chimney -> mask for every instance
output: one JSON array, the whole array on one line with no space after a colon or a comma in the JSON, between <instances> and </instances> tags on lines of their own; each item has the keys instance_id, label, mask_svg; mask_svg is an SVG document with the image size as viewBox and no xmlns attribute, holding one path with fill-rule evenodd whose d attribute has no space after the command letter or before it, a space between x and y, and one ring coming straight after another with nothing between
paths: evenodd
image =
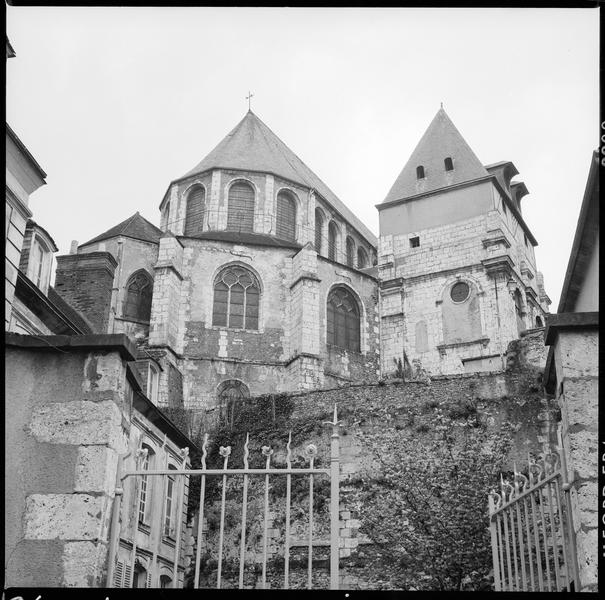
<instances>
[{"instance_id":1,"label":"chimney","mask_svg":"<svg viewBox=\"0 0 605 600\"><path fill-rule=\"evenodd\" d=\"M77 254L78 246L78 242L77 240L73 240L71 241L70 250L70 255L72 255Z\"/></svg>"}]
</instances>

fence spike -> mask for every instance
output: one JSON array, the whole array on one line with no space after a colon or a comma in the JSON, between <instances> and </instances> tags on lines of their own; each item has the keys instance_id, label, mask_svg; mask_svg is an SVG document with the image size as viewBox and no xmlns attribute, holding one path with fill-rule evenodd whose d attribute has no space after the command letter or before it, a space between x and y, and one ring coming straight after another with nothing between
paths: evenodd
<instances>
[{"instance_id":1,"label":"fence spike","mask_svg":"<svg viewBox=\"0 0 605 600\"><path fill-rule=\"evenodd\" d=\"M291 468L291 430L289 433L288 441L286 446L287 450L287 454L286 458L287 468Z\"/></svg>"},{"instance_id":2,"label":"fence spike","mask_svg":"<svg viewBox=\"0 0 605 600\"><path fill-rule=\"evenodd\" d=\"M208 433L205 433L204 435L202 447L202 457L201 459L202 469L206 469L207 446L208 444Z\"/></svg>"},{"instance_id":3,"label":"fence spike","mask_svg":"<svg viewBox=\"0 0 605 600\"><path fill-rule=\"evenodd\" d=\"M249 456L249 433L247 433L246 436L246 440L244 446L244 451L243 458L244 468L247 469L249 468L248 458Z\"/></svg>"}]
</instances>

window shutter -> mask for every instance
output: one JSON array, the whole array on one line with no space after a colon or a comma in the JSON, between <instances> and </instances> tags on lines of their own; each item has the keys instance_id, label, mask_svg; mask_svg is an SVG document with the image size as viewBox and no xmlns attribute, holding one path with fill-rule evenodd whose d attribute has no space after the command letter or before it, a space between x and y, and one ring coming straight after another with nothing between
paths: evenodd
<instances>
[{"instance_id":1,"label":"window shutter","mask_svg":"<svg viewBox=\"0 0 605 600\"><path fill-rule=\"evenodd\" d=\"M235 231L253 232L254 228L254 191L249 184L242 182L237 182L229 189L227 228L228 230Z\"/></svg>"},{"instance_id":2,"label":"window shutter","mask_svg":"<svg viewBox=\"0 0 605 600\"><path fill-rule=\"evenodd\" d=\"M132 585L132 566L127 564L124 567L124 577L122 587L131 587Z\"/></svg>"},{"instance_id":3,"label":"window shutter","mask_svg":"<svg viewBox=\"0 0 605 600\"><path fill-rule=\"evenodd\" d=\"M194 236L202 233L203 227L203 221L205 209L205 194L204 190L201 186L197 186L192 189L188 195L186 203L186 218L184 236Z\"/></svg>"},{"instance_id":4,"label":"window shutter","mask_svg":"<svg viewBox=\"0 0 605 600\"><path fill-rule=\"evenodd\" d=\"M113 581L113 587L118 588L122 588L124 585L124 563L121 561L117 561L114 572Z\"/></svg>"},{"instance_id":5,"label":"window shutter","mask_svg":"<svg viewBox=\"0 0 605 600\"><path fill-rule=\"evenodd\" d=\"M146 583L145 587L147 588L151 588L152 586L152 574L151 570L149 570L146 575Z\"/></svg>"},{"instance_id":6,"label":"window shutter","mask_svg":"<svg viewBox=\"0 0 605 600\"><path fill-rule=\"evenodd\" d=\"M276 235L281 238L291 240L295 240L296 234L296 205L294 200L286 193L280 192L277 197L276 218Z\"/></svg>"}]
</instances>

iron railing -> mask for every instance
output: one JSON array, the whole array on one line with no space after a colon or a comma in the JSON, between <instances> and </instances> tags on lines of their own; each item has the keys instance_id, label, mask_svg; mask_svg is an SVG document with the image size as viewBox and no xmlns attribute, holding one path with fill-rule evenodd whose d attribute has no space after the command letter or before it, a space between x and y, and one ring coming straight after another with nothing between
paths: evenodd
<instances>
[{"instance_id":1,"label":"iron railing","mask_svg":"<svg viewBox=\"0 0 605 600\"><path fill-rule=\"evenodd\" d=\"M185 478L200 477L200 495L196 542L194 587L198 589L200 580L202 548L205 531L203 525L208 478L216 477L221 479L219 532L215 555L217 560L216 587L221 589L225 535L226 497L229 477L242 477L241 530L240 539L238 588L244 589L244 581L248 508L248 495L251 478L264 478L263 550L261 584L264 589L267 585L269 502L270 477L286 477L285 506L284 557L283 589L290 588L290 561L292 490L292 477L308 477L308 538L307 561L307 589L312 588L313 557L314 479L319 476L330 478L330 590L339 588L339 440L337 410L335 406L333 420L325 423L332 426L330 461L329 467L323 469L314 465L318 450L314 444L308 444L303 452L308 466L299 468L292 467L291 433L286 446L286 468L281 468L270 465L274 450L268 446L262 446L261 452L265 460L264 468L251 468L249 464L249 438L247 434L243 454L243 468L233 468L228 465L232 449L228 446L219 448L219 453L223 460L222 468L210 469L206 463L208 452L208 434L204 436L202 448L201 469L185 469L188 449L182 450L183 462L180 470L142 470L126 471L120 475L113 508L107 586L112 585L120 536L120 520L121 500L126 479L133 478L160 477L164 481L166 477L178 478L177 508L182 506ZM178 569L181 549L181 534L184 524L177 522L177 537L175 545L172 587L179 587ZM135 534L131 551L131 565L134 565L137 550ZM131 567L125 585L132 587L133 570ZM141 485L137 494L140 503Z\"/></svg>"},{"instance_id":2,"label":"iron railing","mask_svg":"<svg viewBox=\"0 0 605 600\"><path fill-rule=\"evenodd\" d=\"M547 449L534 460L528 455L527 475L518 471L515 464L511 483L501 476L500 492L493 490L489 495L489 511L495 591L574 591L578 584L578 573L570 494L560 429L559 431L557 453Z\"/></svg>"}]
</instances>

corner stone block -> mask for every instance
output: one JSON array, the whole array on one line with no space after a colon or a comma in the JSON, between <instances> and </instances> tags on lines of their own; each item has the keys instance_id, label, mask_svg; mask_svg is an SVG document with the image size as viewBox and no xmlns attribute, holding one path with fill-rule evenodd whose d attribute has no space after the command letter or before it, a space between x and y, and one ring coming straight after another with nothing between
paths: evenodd
<instances>
[{"instance_id":1,"label":"corner stone block","mask_svg":"<svg viewBox=\"0 0 605 600\"><path fill-rule=\"evenodd\" d=\"M105 497L80 494L50 494L46 495L32 494L26 500L24 519L24 539L33 539L93 540L100 536Z\"/></svg>"},{"instance_id":2,"label":"corner stone block","mask_svg":"<svg viewBox=\"0 0 605 600\"><path fill-rule=\"evenodd\" d=\"M63 587L103 587L105 578L104 566L107 555L107 547L105 543L83 542L69 542L65 544L62 560L63 564Z\"/></svg>"},{"instance_id":3,"label":"corner stone block","mask_svg":"<svg viewBox=\"0 0 605 600\"><path fill-rule=\"evenodd\" d=\"M83 446L78 449L78 457L76 466L75 481L75 486L74 488L76 492L101 492L113 497L115 492L118 455L115 451L105 446Z\"/></svg>"},{"instance_id":4,"label":"corner stone block","mask_svg":"<svg viewBox=\"0 0 605 600\"><path fill-rule=\"evenodd\" d=\"M122 416L121 412L114 402L110 401L99 402L75 401L66 403L57 403L50 406L40 406L33 410L29 428L30 432L38 441L61 444L88 445L108 445L119 453L127 452L127 443L121 427Z\"/></svg>"}]
</instances>

